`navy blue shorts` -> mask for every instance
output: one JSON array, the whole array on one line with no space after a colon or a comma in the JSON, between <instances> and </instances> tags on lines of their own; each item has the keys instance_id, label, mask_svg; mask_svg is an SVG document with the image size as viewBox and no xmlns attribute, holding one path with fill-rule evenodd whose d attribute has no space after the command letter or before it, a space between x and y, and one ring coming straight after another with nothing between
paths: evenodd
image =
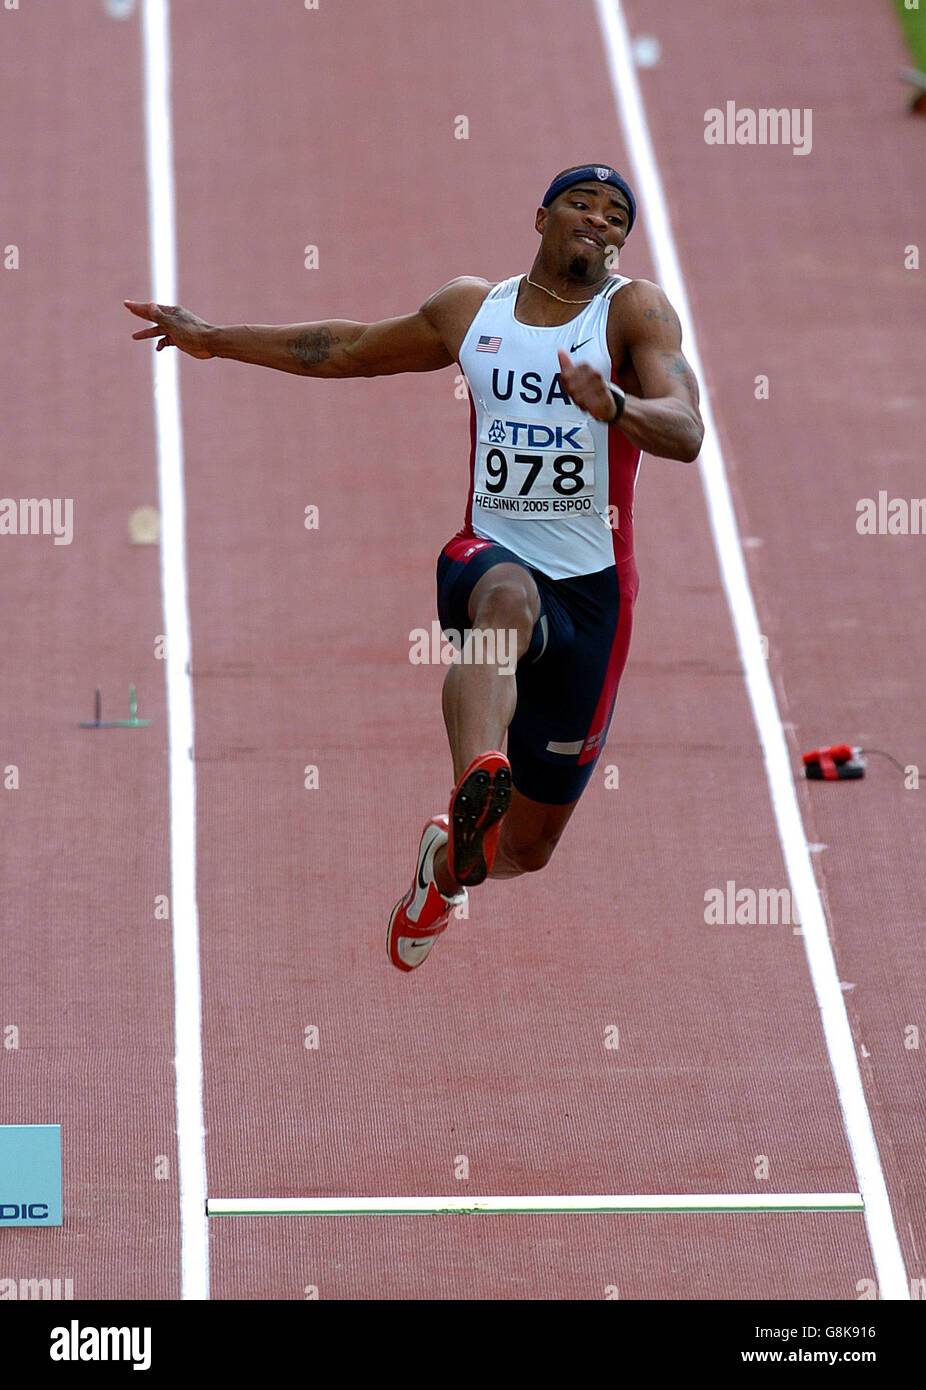
<instances>
[{"instance_id":1,"label":"navy blue shorts","mask_svg":"<svg viewBox=\"0 0 926 1390\"><path fill-rule=\"evenodd\" d=\"M455 536L440 553L437 565L438 614L442 629L463 632L472 626L468 608L470 595L479 579L494 565L513 562L528 571L537 585L542 609L529 648L516 667L517 705L508 733L507 752L516 789L530 799L555 806L576 802L590 779L606 737L629 648L635 592L635 569L622 590L616 567L590 575L554 580L527 564L506 547L471 536Z\"/></svg>"}]
</instances>

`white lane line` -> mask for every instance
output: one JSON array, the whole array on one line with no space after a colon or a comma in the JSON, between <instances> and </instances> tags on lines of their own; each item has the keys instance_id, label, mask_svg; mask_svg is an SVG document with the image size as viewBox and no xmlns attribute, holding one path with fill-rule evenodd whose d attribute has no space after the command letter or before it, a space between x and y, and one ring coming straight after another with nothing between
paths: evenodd
<instances>
[{"instance_id":1,"label":"white lane line","mask_svg":"<svg viewBox=\"0 0 926 1390\"><path fill-rule=\"evenodd\" d=\"M622 131L635 167L643 216L660 283L682 319L686 353L702 385L702 413L706 429L700 467L718 559L745 671L746 682L763 751L769 787L784 856L803 929L803 938L851 1153L864 1202L867 1228L882 1299L907 1300L911 1296L863 1085L797 799L784 732L760 640L760 629L744 562L739 534L698 350L687 297L619 0L595 0Z\"/></svg>"},{"instance_id":2,"label":"white lane line","mask_svg":"<svg viewBox=\"0 0 926 1390\"><path fill-rule=\"evenodd\" d=\"M252 1215L405 1215L575 1213L601 1214L620 1213L822 1212L829 1211L862 1211L863 1203L859 1193L752 1193L740 1194L547 1195L519 1195L464 1197L335 1197L209 1198L207 1208L209 1216Z\"/></svg>"},{"instance_id":3,"label":"white lane line","mask_svg":"<svg viewBox=\"0 0 926 1390\"><path fill-rule=\"evenodd\" d=\"M166 670L169 752L171 899L175 1026L175 1063L181 1242L181 1298L209 1298L209 1264L202 1070L201 997L196 888L196 823L190 628L185 560L185 522L182 439L177 354L175 350L152 351L161 521L161 574L167 653ZM157 303L176 303L176 256L170 91L169 0L145 0L142 16L147 171L149 196L149 231L153 297Z\"/></svg>"}]
</instances>

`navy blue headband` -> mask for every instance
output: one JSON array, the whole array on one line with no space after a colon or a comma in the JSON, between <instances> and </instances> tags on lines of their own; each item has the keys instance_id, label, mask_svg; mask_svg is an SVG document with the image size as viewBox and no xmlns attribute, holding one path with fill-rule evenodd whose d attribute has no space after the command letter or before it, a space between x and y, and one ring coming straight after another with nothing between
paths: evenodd
<instances>
[{"instance_id":1,"label":"navy blue headband","mask_svg":"<svg viewBox=\"0 0 926 1390\"><path fill-rule=\"evenodd\" d=\"M632 228L636 215L636 203L634 195L629 185L618 173L608 166L595 166L589 165L560 175L549 187L542 201L542 206L547 208L554 199L571 186L585 181L607 183L619 189L627 198L629 205L628 235Z\"/></svg>"}]
</instances>

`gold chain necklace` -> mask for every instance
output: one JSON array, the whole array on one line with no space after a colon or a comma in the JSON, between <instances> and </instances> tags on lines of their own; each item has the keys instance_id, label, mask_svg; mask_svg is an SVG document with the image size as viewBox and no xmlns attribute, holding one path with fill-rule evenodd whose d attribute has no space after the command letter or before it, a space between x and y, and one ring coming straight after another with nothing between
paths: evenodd
<instances>
[{"instance_id":1,"label":"gold chain necklace","mask_svg":"<svg viewBox=\"0 0 926 1390\"><path fill-rule=\"evenodd\" d=\"M573 300L564 298L546 287L532 280L529 274L526 277L526 282L536 288L540 289L561 302L569 304L588 304L595 295L600 291L596 290L589 300ZM600 284L604 284L608 277L604 277Z\"/></svg>"}]
</instances>

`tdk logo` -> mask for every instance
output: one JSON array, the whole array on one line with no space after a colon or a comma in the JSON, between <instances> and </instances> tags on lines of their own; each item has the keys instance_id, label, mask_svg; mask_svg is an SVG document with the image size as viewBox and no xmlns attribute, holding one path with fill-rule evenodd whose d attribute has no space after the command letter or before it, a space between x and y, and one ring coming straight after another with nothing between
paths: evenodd
<instances>
[{"instance_id":1,"label":"tdk logo","mask_svg":"<svg viewBox=\"0 0 926 1390\"><path fill-rule=\"evenodd\" d=\"M0 1221L33 1220L47 1219L49 1214L48 1204L43 1203L27 1203L0 1203Z\"/></svg>"},{"instance_id":2,"label":"tdk logo","mask_svg":"<svg viewBox=\"0 0 926 1390\"><path fill-rule=\"evenodd\" d=\"M542 449L554 448L558 450L567 447L575 450L583 448L579 438L584 427L580 424L567 427L517 421L494 419L488 431L488 440L492 443L502 443L509 442L514 446Z\"/></svg>"}]
</instances>

